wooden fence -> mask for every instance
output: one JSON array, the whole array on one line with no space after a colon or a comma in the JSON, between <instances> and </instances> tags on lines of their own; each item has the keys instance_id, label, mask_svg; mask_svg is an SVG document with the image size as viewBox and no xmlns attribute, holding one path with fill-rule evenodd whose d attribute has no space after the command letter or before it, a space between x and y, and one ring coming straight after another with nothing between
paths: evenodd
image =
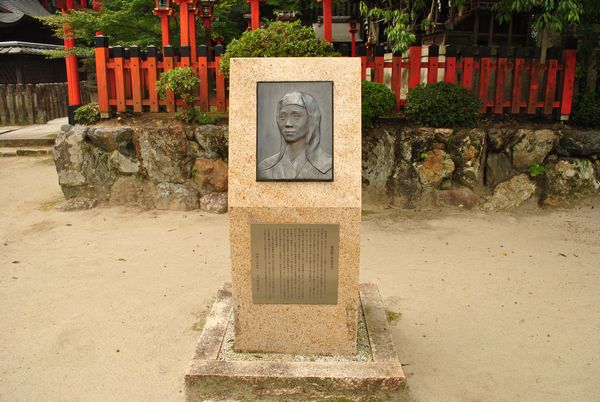
<instances>
[{"instance_id":1,"label":"wooden fence","mask_svg":"<svg viewBox=\"0 0 600 402\"><path fill-rule=\"evenodd\" d=\"M442 81L460 84L470 90L482 100L482 113L507 114L559 114L566 120L571 112L575 75L575 49L549 49L546 63L540 63L539 49L523 48L500 48L492 55L492 49L483 47L466 47L457 52L452 46L445 46L442 53L437 45L424 46L413 46L403 55L397 54L386 58L383 47L376 48L372 60L367 59L365 46L357 47L357 57L361 58L362 78L388 84L396 96L396 110L400 110L406 102L406 92L418 85ZM196 60L190 58L190 47L181 47L178 56L173 47L165 46L161 55L153 45L143 51L136 47L126 49L117 46L109 48L108 39L103 36L96 36L96 64L100 110L104 117L108 117L111 111L124 112L128 110L157 112L162 108L171 113L183 102L168 93L165 99L159 99L156 87L156 81L162 72L178 67L192 66L201 80L194 103L203 111L226 111L228 102L226 81L219 67L224 48L216 45L211 58L206 46L199 46ZM346 46L341 50L344 57L348 57L349 51Z\"/></svg>"},{"instance_id":2,"label":"wooden fence","mask_svg":"<svg viewBox=\"0 0 600 402\"><path fill-rule=\"evenodd\" d=\"M50 120L67 116L67 93L68 95L67 83L41 83L37 84L0 84L0 125L35 124L42 124ZM81 82L82 103L88 103L92 95L89 90L84 90L85 86L85 82Z\"/></svg>"},{"instance_id":3,"label":"wooden fence","mask_svg":"<svg viewBox=\"0 0 600 402\"><path fill-rule=\"evenodd\" d=\"M216 46L213 53L214 57L209 59L207 46L198 46L197 60L191 60L189 47L181 47L179 55L175 56L175 48L166 45L161 55L153 45L143 51L133 46L127 49L117 46L109 48L107 37L97 35L95 53L98 90L98 101L101 114L107 118L110 111L125 112L128 108L134 112L141 112L145 110L157 113L162 106L168 112L173 112L182 101L169 92L164 100L159 98L156 85L161 73L177 67L193 67L197 72L200 82L195 101L195 105L203 112L215 109L224 113L227 109L226 81L224 76L220 71L219 64L224 50L223 46Z\"/></svg>"}]
</instances>

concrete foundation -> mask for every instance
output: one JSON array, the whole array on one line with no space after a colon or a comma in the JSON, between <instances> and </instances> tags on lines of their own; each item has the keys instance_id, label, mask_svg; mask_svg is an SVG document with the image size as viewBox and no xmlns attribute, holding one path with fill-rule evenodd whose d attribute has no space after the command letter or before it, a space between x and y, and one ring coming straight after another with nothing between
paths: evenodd
<instances>
[{"instance_id":1,"label":"concrete foundation","mask_svg":"<svg viewBox=\"0 0 600 402\"><path fill-rule=\"evenodd\" d=\"M360 299L364 320L364 328L370 349L368 360L331 356L311 356L253 353L246 353L243 359L230 360L230 353L225 353L228 328L232 323L232 305L231 286L226 283L219 293L200 337L195 354L185 375L186 401L222 400L259 401L288 401L314 399L324 400L344 398L348 400L408 400L404 387L405 377L387 326L387 320L384 308L377 286L373 284L360 284Z\"/></svg>"}]
</instances>

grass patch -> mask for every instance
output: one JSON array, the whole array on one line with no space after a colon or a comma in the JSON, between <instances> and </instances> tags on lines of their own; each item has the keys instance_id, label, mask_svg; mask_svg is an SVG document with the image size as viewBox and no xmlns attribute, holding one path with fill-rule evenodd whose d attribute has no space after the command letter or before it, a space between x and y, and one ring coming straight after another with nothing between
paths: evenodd
<instances>
[{"instance_id":1,"label":"grass patch","mask_svg":"<svg viewBox=\"0 0 600 402\"><path fill-rule=\"evenodd\" d=\"M386 314L387 320L391 323L395 322L396 321L401 317L401 313L386 309Z\"/></svg>"},{"instance_id":2,"label":"grass patch","mask_svg":"<svg viewBox=\"0 0 600 402\"><path fill-rule=\"evenodd\" d=\"M58 205L64 201L64 199L62 198L58 198L53 200L47 201L39 205L38 210L43 211L47 211L55 209Z\"/></svg>"}]
</instances>

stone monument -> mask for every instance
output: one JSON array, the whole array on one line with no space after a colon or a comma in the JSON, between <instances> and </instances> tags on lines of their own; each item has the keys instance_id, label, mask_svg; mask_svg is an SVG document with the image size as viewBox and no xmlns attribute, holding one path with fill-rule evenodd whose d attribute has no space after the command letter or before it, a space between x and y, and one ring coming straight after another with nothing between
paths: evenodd
<instances>
[{"instance_id":1,"label":"stone monument","mask_svg":"<svg viewBox=\"0 0 600 402\"><path fill-rule=\"evenodd\" d=\"M262 400L277 400L281 397L372 396L397 391L404 382L401 366L387 330L385 314L375 285L358 285L361 209L361 103L360 58L335 58L271 58L231 59L230 68L229 143L229 207L232 284L221 291L204 328L196 354L186 375L186 397L191 400L250 394Z\"/></svg>"}]
</instances>

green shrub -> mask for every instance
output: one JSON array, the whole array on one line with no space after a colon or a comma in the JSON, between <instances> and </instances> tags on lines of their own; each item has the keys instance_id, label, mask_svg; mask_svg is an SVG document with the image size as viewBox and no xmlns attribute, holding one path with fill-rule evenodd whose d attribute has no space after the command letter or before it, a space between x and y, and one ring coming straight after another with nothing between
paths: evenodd
<instances>
[{"instance_id":1,"label":"green shrub","mask_svg":"<svg viewBox=\"0 0 600 402\"><path fill-rule=\"evenodd\" d=\"M99 107L98 103L89 103L82 106L77 109L74 114L74 118L77 123L85 125L90 125L94 124L100 120L100 114Z\"/></svg>"},{"instance_id":2,"label":"green shrub","mask_svg":"<svg viewBox=\"0 0 600 402\"><path fill-rule=\"evenodd\" d=\"M182 111L177 113L177 117L189 123L193 121L195 117L194 104L193 106L194 96L194 92L199 84L199 80L195 73L193 68L189 67L178 67L166 72L162 73L157 83L157 87L158 93L161 98L165 98L167 91L173 91L174 94L182 99L184 103Z\"/></svg>"},{"instance_id":3,"label":"green shrub","mask_svg":"<svg viewBox=\"0 0 600 402\"><path fill-rule=\"evenodd\" d=\"M405 107L405 116L411 124L422 126L441 127L474 126L478 123L481 106L480 99L470 93L470 91L459 85L439 82L426 85L421 85L409 90Z\"/></svg>"},{"instance_id":4,"label":"green shrub","mask_svg":"<svg viewBox=\"0 0 600 402\"><path fill-rule=\"evenodd\" d=\"M301 25L299 21L288 23L290 22L271 22L267 27L244 32L240 38L232 40L222 58L220 66L225 76L229 77L230 58L235 57L319 57L338 56L332 45L325 41L318 41L312 28Z\"/></svg>"},{"instance_id":5,"label":"green shrub","mask_svg":"<svg viewBox=\"0 0 600 402\"><path fill-rule=\"evenodd\" d=\"M592 91L590 91L580 95L575 99L574 106L574 113L573 120L580 125L594 127L600 127L600 96Z\"/></svg>"},{"instance_id":6,"label":"green shrub","mask_svg":"<svg viewBox=\"0 0 600 402\"><path fill-rule=\"evenodd\" d=\"M212 114L207 113L203 113L199 111L196 111L194 120L196 124L203 125L213 125L219 122L221 116Z\"/></svg>"},{"instance_id":7,"label":"green shrub","mask_svg":"<svg viewBox=\"0 0 600 402\"><path fill-rule=\"evenodd\" d=\"M386 85L379 83L367 81L362 81L361 90L362 116L362 127L365 129L374 127L380 117L391 112L395 102L395 95Z\"/></svg>"}]
</instances>

